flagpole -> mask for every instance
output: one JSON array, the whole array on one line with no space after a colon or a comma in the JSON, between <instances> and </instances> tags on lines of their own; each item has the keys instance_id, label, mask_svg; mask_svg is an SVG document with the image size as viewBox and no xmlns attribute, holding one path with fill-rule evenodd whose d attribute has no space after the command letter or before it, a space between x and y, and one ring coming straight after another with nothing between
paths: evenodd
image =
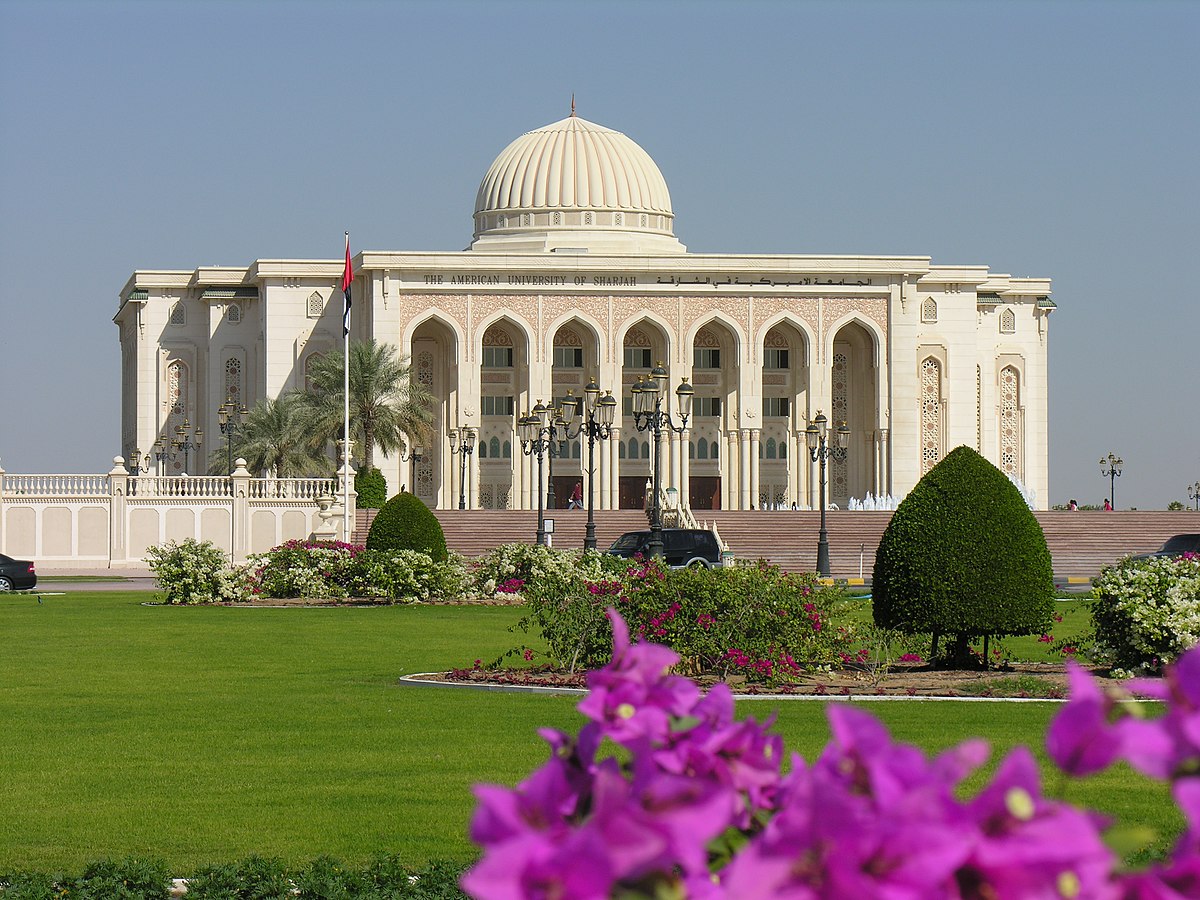
<instances>
[{"instance_id":1,"label":"flagpole","mask_svg":"<svg viewBox=\"0 0 1200 900\"><path fill-rule=\"evenodd\" d=\"M350 382L349 375L350 364L349 353L349 339L351 308L351 284L353 279L348 230L346 234L345 263L342 285L345 301L343 325L344 337L344 352L343 455L343 468L345 472L343 506L343 540L347 543L351 542L349 495L350 487L349 459L351 446L349 409L350 405L349 386Z\"/></svg>"}]
</instances>

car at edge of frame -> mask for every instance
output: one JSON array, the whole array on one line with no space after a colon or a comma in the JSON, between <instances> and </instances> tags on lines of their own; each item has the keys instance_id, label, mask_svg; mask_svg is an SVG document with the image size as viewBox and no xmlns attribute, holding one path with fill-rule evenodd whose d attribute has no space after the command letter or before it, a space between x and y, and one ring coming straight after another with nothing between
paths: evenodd
<instances>
[{"instance_id":1,"label":"car at edge of frame","mask_svg":"<svg viewBox=\"0 0 1200 900\"><path fill-rule=\"evenodd\" d=\"M1172 557L1179 556L1185 553L1193 553L1200 554L1200 534L1178 534L1167 539L1159 549L1152 552L1134 555L1131 559L1138 560L1162 557Z\"/></svg>"},{"instance_id":2,"label":"car at edge of frame","mask_svg":"<svg viewBox=\"0 0 1200 900\"><path fill-rule=\"evenodd\" d=\"M32 561L15 559L0 553L0 592L31 589L36 586L37 580L35 565Z\"/></svg>"}]
</instances>

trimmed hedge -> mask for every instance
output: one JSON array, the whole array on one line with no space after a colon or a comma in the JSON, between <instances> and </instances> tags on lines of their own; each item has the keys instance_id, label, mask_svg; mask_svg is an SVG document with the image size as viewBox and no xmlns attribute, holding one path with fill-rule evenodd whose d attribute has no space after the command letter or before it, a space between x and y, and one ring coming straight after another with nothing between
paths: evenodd
<instances>
[{"instance_id":1,"label":"trimmed hedge","mask_svg":"<svg viewBox=\"0 0 1200 900\"><path fill-rule=\"evenodd\" d=\"M1047 631L1053 613L1054 591L1051 557L1041 528L1017 488L1002 472L976 452L964 446L952 451L919 482L897 509L879 544L872 583L875 624L909 633L926 633L955 635L960 647L976 636L1035 634Z\"/></svg>"},{"instance_id":2,"label":"trimmed hedge","mask_svg":"<svg viewBox=\"0 0 1200 900\"><path fill-rule=\"evenodd\" d=\"M357 494L356 507L362 509L379 509L387 502L387 485L385 477L378 468L371 468L356 473L354 480L354 489Z\"/></svg>"},{"instance_id":3,"label":"trimmed hedge","mask_svg":"<svg viewBox=\"0 0 1200 900\"><path fill-rule=\"evenodd\" d=\"M446 561L448 554L447 545L442 527L430 509L414 494L403 492L390 499L380 510L369 529L366 546L370 550L413 550L426 553L436 562Z\"/></svg>"}]
</instances>

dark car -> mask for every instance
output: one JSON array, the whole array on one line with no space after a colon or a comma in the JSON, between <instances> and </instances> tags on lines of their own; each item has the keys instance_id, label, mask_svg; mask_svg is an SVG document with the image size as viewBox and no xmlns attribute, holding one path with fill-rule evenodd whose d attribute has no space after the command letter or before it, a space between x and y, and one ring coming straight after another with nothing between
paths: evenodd
<instances>
[{"instance_id":1,"label":"dark car","mask_svg":"<svg viewBox=\"0 0 1200 900\"><path fill-rule=\"evenodd\" d=\"M718 567L722 565L721 549L715 534L711 530L693 529L664 528L661 533L664 547L664 559L668 565L675 568L691 567ZM650 530L625 533L614 542L607 552L612 555L628 558L638 554L649 557Z\"/></svg>"},{"instance_id":2,"label":"dark car","mask_svg":"<svg viewBox=\"0 0 1200 900\"><path fill-rule=\"evenodd\" d=\"M1135 555L1131 558L1136 560L1160 557L1173 557L1188 553L1200 554L1200 534L1180 534L1171 537L1156 551L1149 553Z\"/></svg>"},{"instance_id":3,"label":"dark car","mask_svg":"<svg viewBox=\"0 0 1200 900\"><path fill-rule=\"evenodd\" d=\"M34 562L26 560L17 560L0 553L0 592L6 592L14 590L26 590L35 587L37 580Z\"/></svg>"}]
</instances>

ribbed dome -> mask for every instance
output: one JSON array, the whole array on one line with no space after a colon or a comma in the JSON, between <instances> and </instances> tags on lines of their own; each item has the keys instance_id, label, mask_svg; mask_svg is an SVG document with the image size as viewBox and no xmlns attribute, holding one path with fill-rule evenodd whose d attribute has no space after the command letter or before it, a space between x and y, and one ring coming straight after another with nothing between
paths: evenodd
<instances>
[{"instance_id":1,"label":"ribbed dome","mask_svg":"<svg viewBox=\"0 0 1200 900\"><path fill-rule=\"evenodd\" d=\"M680 253L685 249L673 236L673 216L667 183L648 154L626 135L573 116L524 134L506 147L492 164L479 186L475 206L475 239L471 249L503 251L522 250L586 249L618 253Z\"/></svg>"}]
</instances>

